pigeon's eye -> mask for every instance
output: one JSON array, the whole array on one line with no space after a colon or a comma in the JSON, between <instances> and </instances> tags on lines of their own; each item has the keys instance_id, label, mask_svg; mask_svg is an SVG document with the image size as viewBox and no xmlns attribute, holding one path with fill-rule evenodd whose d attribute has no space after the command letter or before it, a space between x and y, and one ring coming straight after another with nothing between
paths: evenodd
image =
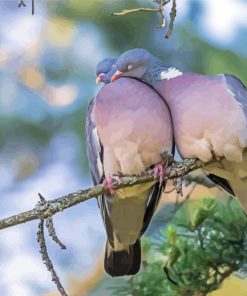
<instances>
[{"instance_id":1,"label":"pigeon's eye","mask_svg":"<svg viewBox=\"0 0 247 296\"><path fill-rule=\"evenodd\" d=\"M128 71L129 70L133 69L133 65L129 64L127 67Z\"/></svg>"}]
</instances>

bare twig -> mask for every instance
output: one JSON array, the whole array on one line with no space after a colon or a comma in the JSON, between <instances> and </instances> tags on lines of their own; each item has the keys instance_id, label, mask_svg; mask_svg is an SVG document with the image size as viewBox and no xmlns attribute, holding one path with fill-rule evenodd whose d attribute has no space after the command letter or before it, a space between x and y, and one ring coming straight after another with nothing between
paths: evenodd
<instances>
[{"instance_id":1,"label":"bare twig","mask_svg":"<svg viewBox=\"0 0 247 296\"><path fill-rule=\"evenodd\" d=\"M124 9L119 12L114 13L111 15L116 16L120 16L125 15L130 13L141 12L147 12L156 13L158 12L161 16L161 21L160 25L157 26L158 30L159 28L163 28L166 26L165 13L165 6L172 0L153 0L158 6L158 8L152 8L146 7L148 8L139 7L141 8L128 9ZM165 38L169 38L171 35L173 31L174 27L174 23L176 16L176 0L173 0L173 2L170 14L170 20L168 32L166 33Z\"/></svg>"},{"instance_id":2,"label":"bare twig","mask_svg":"<svg viewBox=\"0 0 247 296\"><path fill-rule=\"evenodd\" d=\"M176 0L173 0L172 6L170 14L170 20L168 32L166 33L165 38L168 39L171 35L174 29L174 24L176 16Z\"/></svg>"},{"instance_id":3,"label":"bare twig","mask_svg":"<svg viewBox=\"0 0 247 296\"><path fill-rule=\"evenodd\" d=\"M39 205L40 204L41 205L42 204L43 205L47 203L46 199L42 196L44 195L41 195L39 192L38 195L40 199Z\"/></svg>"},{"instance_id":4,"label":"bare twig","mask_svg":"<svg viewBox=\"0 0 247 296\"><path fill-rule=\"evenodd\" d=\"M56 242L61 248L62 249L66 249L66 247L59 239L56 234L56 231L54 226L52 217L48 217L46 220L46 226L49 234L55 243Z\"/></svg>"},{"instance_id":5,"label":"bare twig","mask_svg":"<svg viewBox=\"0 0 247 296\"><path fill-rule=\"evenodd\" d=\"M100 184L88 189L80 190L50 201L44 204L38 204L32 209L28 211L0 220L0 229L2 229L23 223L37 219L46 219L63 210L94 197L104 194L109 194L109 190ZM181 177L196 169L203 167L204 163L196 159L184 159L183 161L175 163L164 170L164 179L173 179ZM141 176L129 176L121 178L122 183L118 185L116 181L113 182L113 189L119 189L135 185L149 182L153 181L153 172L154 171L150 170ZM211 163L216 162L215 161L209 162Z\"/></svg>"},{"instance_id":6,"label":"bare twig","mask_svg":"<svg viewBox=\"0 0 247 296\"><path fill-rule=\"evenodd\" d=\"M169 194L173 192L173 190L174 192L176 188L174 186L173 188L169 190L166 190L162 191L166 194Z\"/></svg>"},{"instance_id":7,"label":"bare twig","mask_svg":"<svg viewBox=\"0 0 247 296\"><path fill-rule=\"evenodd\" d=\"M35 5L34 0L32 0L32 15L34 15L35 11Z\"/></svg>"},{"instance_id":8,"label":"bare twig","mask_svg":"<svg viewBox=\"0 0 247 296\"><path fill-rule=\"evenodd\" d=\"M182 197L183 195L182 187L183 183L182 182L182 178L180 177L178 178L177 178L173 180L176 191L177 194Z\"/></svg>"},{"instance_id":9,"label":"bare twig","mask_svg":"<svg viewBox=\"0 0 247 296\"><path fill-rule=\"evenodd\" d=\"M126 9L119 11L121 12L112 13L113 16L119 16L124 15L130 13L143 11L146 12L159 12L160 10L159 8L155 9L151 8L136 8L132 9Z\"/></svg>"},{"instance_id":10,"label":"bare twig","mask_svg":"<svg viewBox=\"0 0 247 296\"><path fill-rule=\"evenodd\" d=\"M26 7L26 5L24 1L25 0L20 0L18 4L18 8L22 7Z\"/></svg>"},{"instance_id":11,"label":"bare twig","mask_svg":"<svg viewBox=\"0 0 247 296\"><path fill-rule=\"evenodd\" d=\"M61 294L63 296L68 296L68 295L65 291L54 268L51 260L49 257L45 240L44 233L44 219L41 219L38 227L37 238L37 240L40 246L40 252L42 256L42 259L47 268L50 272L52 276L52 281L56 284L57 288Z\"/></svg>"},{"instance_id":12,"label":"bare twig","mask_svg":"<svg viewBox=\"0 0 247 296\"><path fill-rule=\"evenodd\" d=\"M172 0L155 0L153 1L159 5L159 11L161 15L161 19L162 19L161 23L158 27L157 25L158 30L160 28L164 28L166 26L165 13L165 5L166 5Z\"/></svg>"},{"instance_id":13,"label":"bare twig","mask_svg":"<svg viewBox=\"0 0 247 296\"><path fill-rule=\"evenodd\" d=\"M191 195L198 184L197 183L193 183L190 190L189 191L185 196L183 200L188 200L191 196ZM175 186L173 189L174 191L175 189L177 193L176 196L176 205L179 205L179 197L184 195L183 194L182 190L181 189L182 195L177 190ZM182 183L181 186L183 185Z\"/></svg>"},{"instance_id":14,"label":"bare twig","mask_svg":"<svg viewBox=\"0 0 247 296\"><path fill-rule=\"evenodd\" d=\"M68 296L65 291L55 270L53 266L53 264L50 258L49 257L45 240L44 231L44 219L41 219L38 228L37 236L37 240L40 246L40 252L42 255L42 259L47 268L47 270L51 273L52 277L52 281L56 284L58 290L61 294L63 296ZM60 241L57 236L55 230L54 225L53 227L52 217L50 217L46 219L46 226L48 230L49 235L51 236L54 241L60 245L62 249L66 248ZM46 199L39 193L38 193L40 200L39 205L46 205L47 203Z\"/></svg>"},{"instance_id":15,"label":"bare twig","mask_svg":"<svg viewBox=\"0 0 247 296\"><path fill-rule=\"evenodd\" d=\"M191 187L190 191L186 194L185 199L186 200L188 200L196 187L198 184L196 183L194 183Z\"/></svg>"},{"instance_id":16,"label":"bare twig","mask_svg":"<svg viewBox=\"0 0 247 296\"><path fill-rule=\"evenodd\" d=\"M56 231L54 226L52 217L48 217L46 220L46 226L49 234L55 243L56 242L61 248L62 249L66 249L66 247L59 239L56 234ZM39 192L38 195L40 199L41 203L40 201L39 205L47 205L47 201Z\"/></svg>"},{"instance_id":17,"label":"bare twig","mask_svg":"<svg viewBox=\"0 0 247 296\"><path fill-rule=\"evenodd\" d=\"M160 11L161 19L161 24L157 26L157 29L162 28L164 28L166 26L166 22L164 8L163 6L160 6L159 13Z\"/></svg>"}]
</instances>

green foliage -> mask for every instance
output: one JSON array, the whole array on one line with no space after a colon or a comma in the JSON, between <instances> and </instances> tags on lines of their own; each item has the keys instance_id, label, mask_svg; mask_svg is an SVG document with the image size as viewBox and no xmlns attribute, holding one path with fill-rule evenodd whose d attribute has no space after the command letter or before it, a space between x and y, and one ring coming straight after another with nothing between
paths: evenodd
<instances>
[{"instance_id":1,"label":"green foliage","mask_svg":"<svg viewBox=\"0 0 247 296\"><path fill-rule=\"evenodd\" d=\"M199 202L192 202L188 201L178 210L169 224L165 229L160 229L160 233L158 242L154 244L145 239L143 256L144 258L142 271L137 275L133 277L126 283L115 287L116 295L136 295L140 296L163 295L169 296L190 295L206 295L210 292L219 288L224 279L237 270L246 262L245 232L247 227L247 218L237 202L231 198L225 203L221 203L210 198L206 198Z\"/></svg>"}]
</instances>

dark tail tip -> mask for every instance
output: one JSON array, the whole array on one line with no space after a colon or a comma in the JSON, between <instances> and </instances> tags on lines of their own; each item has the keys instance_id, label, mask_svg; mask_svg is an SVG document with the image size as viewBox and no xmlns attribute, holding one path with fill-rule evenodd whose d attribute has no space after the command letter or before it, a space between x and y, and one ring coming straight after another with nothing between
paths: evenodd
<instances>
[{"instance_id":1,"label":"dark tail tip","mask_svg":"<svg viewBox=\"0 0 247 296\"><path fill-rule=\"evenodd\" d=\"M138 239L135 244L131 245L130 245L128 250L120 251L114 251L111 247L109 243L107 241L106 247L104 265L106 272L113 277L115 277L127 275L133 275L137 273L140 269L141 261L141 249L140 242Z\"/></svg>"}]
</instances>

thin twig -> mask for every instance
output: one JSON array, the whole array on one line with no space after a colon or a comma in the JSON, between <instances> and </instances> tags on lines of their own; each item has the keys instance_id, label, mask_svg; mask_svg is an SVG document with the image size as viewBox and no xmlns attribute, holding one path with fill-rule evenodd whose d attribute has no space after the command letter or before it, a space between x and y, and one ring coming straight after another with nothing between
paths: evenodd
<instances>
[{"instance_id":1,"label":"thin twig","mask_svg":"<svg viewBox=\"0 0 247 296\"><path fill-rule=\"evenodd\" d=\"M46 220L46 225L48 232L49 236L50 235L54 242L56 242L61 248L62 249L66 249L66 246L61 242L57 236L56 231L54 226L52 217L48 217Z\"/></svg>"},{"instance_id":2,"label":"thin twig","mask_svg":"<svg viewBox=\"0 0 247 296\"><path fill-rule=\"evenodd\" d=\"M159 6L159 10L161 17L161 24L156 27L158 28L156 29L163 28L166 26L165 11L164 12L165 8L163 5L162 5Z\"/></svg>"},{"instance_id":3,"label":"thin twig","mask_svg":"<svg viewBox=\"0 0 247 296\"><path fill-rule=\"evenodd\" d=\"M56 234L56 231L54 226L52 217L48 217L45 221L46 222L46 226L49 234L55 243L56 242L61 248L62 249L66 249L66 247L59 239ZM38 192L39 199L40 197L40 201L39 205L47 205L47 200L39 193Z\"/></svg>"},{"instance_id":4,"label":"thin twig","mask_svg":"<svg viewBox=\"0 0 247 296\"><path fill-rule=\"evenodd\" d=\"M191 187L190 191L186 194L185 199L186 200L188 200L196 187L198 184L196 183L194 183Z\"/></svg>"},{"instance_id":5,"label":"thin twig","mask_svg":"<svg viewBox=\"0 0 247 296\"><path fill-rule=\"evenodd\" d=\"M20 0L18 4L18 8L22 7L26 7L26 5L24 1L25 0Z\"/></svg>"},{"instance_id":6,"label":"thin twig","mask_svg":"<svg viewBox=\"0 0 247 296\"><path fill-rule=\"evenodd\" d=\"M119 11L121 12L112 13L113 16L119 16L124 15L130 13L138 12L142 11L147 12L159 12L160 10L159 8L155 9L151 8L144 8L140 7L142 8L126 9Z\"/></svg>"},{"instance_id":7,"label":"thin twig","mask_svg":"<svg viewBox=\"0 0 247 296\"><path fill-rule=\"evenodd\" d=\"M35 11L35 4L34 0L32 0L32 15L34 15Z\"/></svg>"},{"instance_id":8,"label":"thin twig","mask_svg":"<svg viewBox=\"0 0 247 296\"><path fill-rule=\"evenodd\" d=\"M172 5L171 11L170 14L170 20L168 32L166 33L165 38L168 39L171 35L174 29L174 24L176 16L176 0L173 0Z\"/></svg>"},{"instance_id":9,"label":"thin twig","mask_svg":"<svg viewBox=\"0 0 247 296\"><path fill-rule=\"evenodd\" d=\"M52 277L52 281L56 284L57 288L61 294L63 296L68 296L63 287L55 270L51 260L49 257L45 240L44 233L44 219L41 219L38 227L37 238L40 248L40 252L42 256L42 259L47 268L48 271L50 271Z\"/></svg>"},{"instance_id":10,"label":"thin twig","mask_svg":"<svg viewBox=\"0 0 247 296\"><path fill-rule=\"evenodd\" d=\"M169 194L176 190L176 188L174 186L173 188L169 190L166 190L162 191L166 194Z\"/></svg>"},{"instance_id":11,"label":"thin twig","mask_svg":"<svg viewBox=\"0 0 247 296\"><path fill-rule=\"evenodd\" d=\"M175 189L177 194L182 197L183 195L182 187L183 183L182 182L182 178L180 177L173 180L173 181Z\"/></svg>"},{"instance_id":12,"label":"thin twig","mask_svg":"<svg viewBox=\"0 0 247 296\"><path fill-rule=\"evenodd\" d=\"M44 219L41 219L39 225L37 235L37 240L40 245L40 252L42 256L43 261L46 266L48 271L51 273L52 277L52 281L54 281L56 285L58 290L61 294L63 296L67 296L67 295L53 266L53 264L48 254L47 247L45 242L44 231ZM48 217L45 221L46 221L46 226L49 234L52 238L61 248L62 249L66 249L66 248L57 237L55 229L53 223L52 217ZM45 205L47 204L47 200L39 193L38 193L40 200L39 205Z\"/></svg>"}]
</instances>

